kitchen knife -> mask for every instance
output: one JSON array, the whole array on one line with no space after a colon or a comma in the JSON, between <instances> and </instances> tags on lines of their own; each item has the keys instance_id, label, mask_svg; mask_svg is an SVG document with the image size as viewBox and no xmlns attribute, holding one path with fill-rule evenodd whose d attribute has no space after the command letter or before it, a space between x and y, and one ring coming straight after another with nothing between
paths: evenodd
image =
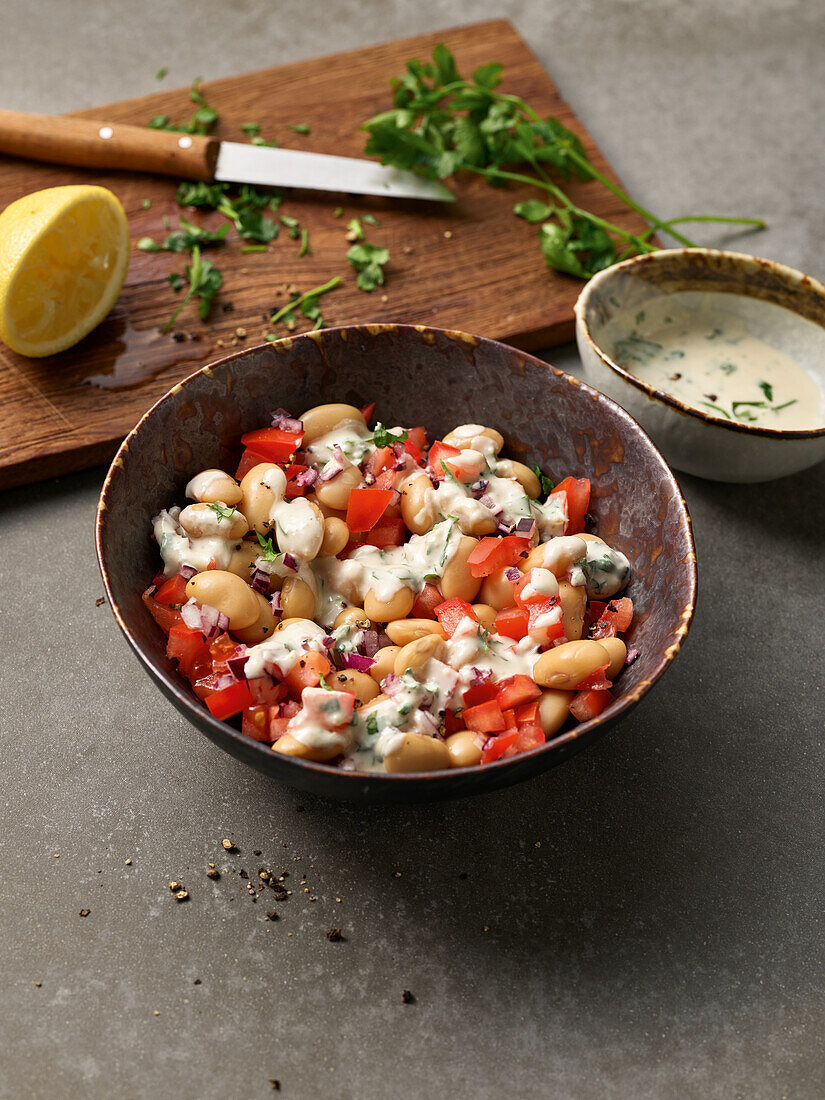
<instances>
[{"instance_id":1,"label":"kitchen knife","mask_svg":"<svg viewBox=\"0 0 825 1100\"><path fill-rule=\"evenodd\" d=\"M452 193L441 184L410 172L380 165L375 161L219 140L212 137L152 129L121 123L108 123L67 116L52 116L0 110L0 152L37 160L88 167L156 173L191 180L228 182L435 201L456 201Z\"/></svg>"}]
</instances>

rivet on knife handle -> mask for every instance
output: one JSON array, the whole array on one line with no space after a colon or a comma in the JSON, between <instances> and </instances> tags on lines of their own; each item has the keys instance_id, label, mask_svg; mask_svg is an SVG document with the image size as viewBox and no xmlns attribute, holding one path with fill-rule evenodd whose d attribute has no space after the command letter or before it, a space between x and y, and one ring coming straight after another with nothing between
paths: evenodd
<instances>
[{"instance_id":1,"label":"rivet on knife handle","mask_svg":"<svg viewBox=\"0 0 825 1100\"><path fill-rule=\"evenodd\" d=\"M120 123L111 123L67 116L52 116L0 110L0 152L32 159L80 166L146 172L205 181L213 180L219 145L215 138L156 130Z\"/></svg>"}]
</instances>

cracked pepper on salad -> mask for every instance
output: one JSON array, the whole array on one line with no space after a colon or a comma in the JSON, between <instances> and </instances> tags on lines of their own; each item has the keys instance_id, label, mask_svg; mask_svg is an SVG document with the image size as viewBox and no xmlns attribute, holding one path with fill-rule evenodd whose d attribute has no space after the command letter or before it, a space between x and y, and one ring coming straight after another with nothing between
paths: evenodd
<instances>
[{"instance_id":1,"label":"cracked pepper on salad","mask_svg":"<svg viewBox=\"0 0 825 1100\"><path fill-rule=\"evenodd\" d=\"M500 456L504 438L495 428L463 424L430 445L424 428L369 427L374 409L327 403L294 418L281 409L272 415L272 425L242 435L243 453L235 477L217 468L199 472L185 487L190 504L161 511L152 522L163 566L142 599L168 638L167 653L215 718L236 723L245 735L282 754L362 772L420 772L490 763L541 746L569 722L589 720L610 704L612 682L632 656L619 636L632 623L632 601L620 595L631 569L626 556L584 529L591 483L569 475L556 486L537 469Z\"/></svg>"}]
</instances>

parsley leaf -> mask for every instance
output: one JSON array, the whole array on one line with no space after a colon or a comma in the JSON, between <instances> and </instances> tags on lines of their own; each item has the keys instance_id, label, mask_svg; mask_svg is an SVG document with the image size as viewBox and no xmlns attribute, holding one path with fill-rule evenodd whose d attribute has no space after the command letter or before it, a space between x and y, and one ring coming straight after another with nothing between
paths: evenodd
<instances>
[{"instance_id":1,"label":"parsley leaf","mask_svg":"<svg viewBox=\"0 0 825 1100\"><path fill-rule=\"evenodd\" d=\"M378 449L390 446L394 443L404 443L408 438L408 432L404 429L396 436L379 422L375 426L374 433L371 440ZM369 442L370 440L365 440L365 442Z\"/></svg>"},{"instance_id":2,"label":"parsley leaf","mask_svg":"<svg viewBox=\"0 0 825 1100\"><path fill-rule=\"evenodd\" d=\"M262 549L262 556L265 561L277 561L282 555L274 549L272 535L266 538L256 531L257 540Z\"/></svg>"},{"instance_id":3,"label":"parsley leaf","mask_svg":"<svg viewBox=\"0 0 825 1100\"><path fill-rule=\"evenodd\" d=\"M377 718L374 713L370 713L367 718L366 723L366 730L368 734L375 736L379 733L378 728Z\"/></svg>"},{"instance_id":4,"label":"parsley leaf","mask_svg":"<svg viewBox=\"0 0 825 1100\"><path fill-rule=\"evenodd\" d=\"M540 200L535 199L531 199L520 202L513 207L513 211L516 215L533 224L545 221L553 217L556 211L554 207Z\"/></svg>"},{"instance_id":5,"label":"parsley leaf","mask_svg":"<svg viewBox=\"0 0 825 1100\"><path fill-rule=\"evenodd\" d=\"M358 288L366 292L372 292L376 287L384 284L385 280L384 265L389 261L389 250L371 244L366 241L352 246L347 252L346 256L352 266L358 273L356 284Z\"/></svg>"},{"instance_id":6,"label":"parsley leaf","mask_svg":"<svg viewBox=\"0 0 825 1100\"><path fill-rule=\"evenodd\" d=\"M259 135L261 130L261 125L257 122L247 122L240 125L241 131L249 137L254 137Z\"/></svg>"},{"instance_id":7,"label":"parsley leaf","mask_svg":"<svg viewBox=\"0 0 825 1100\"><path fill-rule=\"evenodd\" d=\"M168 115L155 115L148 124L148 128L202 135L208 134L219 118L219 113L206 100L200 89L202 78L196 77L190 89L189 98L196 105L197 109L188 122L177 124L172 123ZM159 70L164 76L165 71Z\"/></svg>"},{"instance_id":8,"label":"parsley leaf","mask_svg":"<svg viewBox=\"0 0 825 1100\"><path fill-rule=\"evenodd\" d=\"M192 249L192 261L185 269L185 275L189 282L189 289L184 299L164 327L162 332L167 333L187 303L194 297L199 298L198 311L202 322L208 319L214 297L222 284L222 275L209 260L202 259L199 245L194 245Z\"/></svg>"},{"instance_id":9,"label":"parsley leaf","mask_svg":"<svg viewBox=\"0 0 825 1100\"><path fill-rule=\"evenodd\" d=\"M231 519L237 510L235 506L225 506L218 502L213 503L208 503L207 507L214 511L219 520L224 519Z\"/></svg>"},{"instance_id":10,"label":"parsley leaf","mask_svg":"<svg viewBox=\"0 0 825 1100\"><path fill-rule=\"evenodd\" d=\"M354 242L364 239L364 232L361 223L358 218L353 218L348 222L347 229L347 239Z\"/></svg>"},{"instance_id":11,"label":"parsley leaf","mask_svg":"<svg viewBox=\"0 0 825 1100\"><path fill-rule=\"evenodd\" d=\"M298 134L307 135L310 133L310 127L306 124L289 124L288 129Z\"/></svg>"},{"instance_id":12,"label":"parsley leaf","mask_svg":"<svg viewBox=\"0 0 825 1100\"><path fill-rule=\"evenodd\" d=\"M212 244L222 244L230 228L228 224L221 226L216 232L197 226L181 216L180 221L181 229L170 233L161 244L149 237L141 238L137 244L137 248L143 251L152 252L167 251L178 253L191 250L196 243L202 247Z\"/></svg>"},{"instance_id":13,"label":"parsley leaf","mask_svg":"<svg viewBox=\"0 0 825 1100\"><path fill-rule=\"evenodd\" d=\"M284 319L288 319L296 308L307 307L303 310L308 319L320 321L320 313L313 315L320 297L337 287L342 281L340 277L335 277L326 283L294 297L290 302L275 313L270 318L270 324L275 325ZM322 325L316 324L316 328Z\"/></svg>"},{"instance_id":14,"label":"parsley leaf","mask_svg":"<svg viewBox=\"0 0 825 1100\"><path fill-rule=\"evenodd\" d=\"M546 497L555 487L555 483L542 472L538 464L533 464L532 468L540 482L541 492L542 496Z\"/></svg>"}]
</instances>

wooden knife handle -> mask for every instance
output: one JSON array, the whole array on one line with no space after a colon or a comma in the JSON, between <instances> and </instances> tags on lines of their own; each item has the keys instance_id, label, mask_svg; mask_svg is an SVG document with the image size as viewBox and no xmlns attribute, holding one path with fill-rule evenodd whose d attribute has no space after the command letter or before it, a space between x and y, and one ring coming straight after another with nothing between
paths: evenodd
<instances>
[{"instance_id":1,"label":"wooden knife handle","mask_svg":"<svg viewBox=\"0 0 825 1100\"><path fill-rule=\"evenodd\" d=\"M65 116L52 116L0 110L0 152L42 161L90 167L148 172L188 179L208 181L213 180L220 142L213 138L152 129L120 123L109 123Z\"/></svg>"}]
</instances>

